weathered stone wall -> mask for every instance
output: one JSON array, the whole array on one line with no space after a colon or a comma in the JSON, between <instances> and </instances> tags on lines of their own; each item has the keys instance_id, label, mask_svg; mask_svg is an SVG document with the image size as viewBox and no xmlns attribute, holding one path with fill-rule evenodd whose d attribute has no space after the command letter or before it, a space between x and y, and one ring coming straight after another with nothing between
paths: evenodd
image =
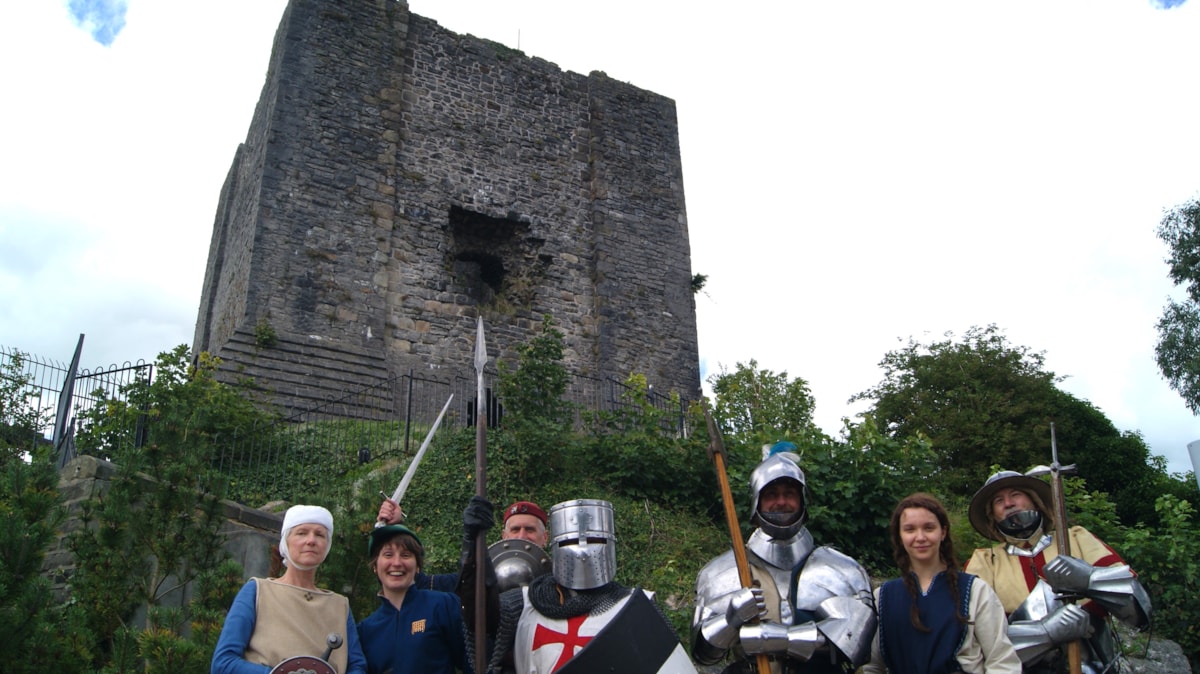
<instances>
[{"instance_id":1,"label":"weathered stone wall","mask_svg":"<svg viewBox=\"0 0 1200 674\"><path fill-rule=\"evenodd\" d=\"M67 583L75 568L74 559L67 546L67 538L83 524L80 518L83 504L105 493L117 468L109 462L86 455L77 457L67 464L61 472L58 488L63 496L67 515L57 542L48 550L42 569L51 580L56 598L61 602L67 599ZM223 506L225 521L220 530L224 548L233 560L241 564L245 577L265 577L269 575L272 546L278 545L283 515L250 508L225 500ZM163 600L163 605L176 606L187 603L191 597L191 587L186 587Z\"/></svg>"},{"instance_id":2,"label":"weathered stone wall","mask_svg":"<svg viewBox=\"0 0 1200 674\"><path fill-rule=\"evenodd\" d=\"M598 377L644 373L653 386L694 396L700 385L690 254L674 101L598 74L580 75L484 40L452 33L392 0L292 0L282 19L263 93L245 144L237 152L218 209L193 348L223 356L228 378L240 377L257 360L255 379L275 390L271 360L295 363L310 391L286 394L319 396L346 389L318 359L227 348L235 340L244 344L259 323L270 326L285 344L308 344L319 351L376 354L391 372L443 370L446 374L471 372L476 315L485 317L490 355L513 359L512 348L536 335L543 315L550 314L565 337L567 366L581 374Z\"/></svg>"}]
</instances>

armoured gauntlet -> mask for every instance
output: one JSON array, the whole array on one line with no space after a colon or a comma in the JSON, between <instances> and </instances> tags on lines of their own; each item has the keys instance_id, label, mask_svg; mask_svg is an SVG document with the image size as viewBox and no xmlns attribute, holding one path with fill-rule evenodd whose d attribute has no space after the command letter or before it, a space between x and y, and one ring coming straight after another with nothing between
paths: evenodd
<instances>
[{"instance_id":1,"label":"armoured gauntlet","mask_svg":"<svg viewBox=\"0 0 1200 674\"><path fill-rule=\"evenodd\" d=\"M826 640L817 627L817 623L811 622L789 627L775 622L764 622L755 624L741 626L740 635L742 648L747 654L756 655L761 653L778 654L785 652L790 657L804 661L809 660L816 651L826 644Z\"/></svg>"},{"instance_id":2,"label":"armoured gauntlet","mask_svg":"<svg viewBox=\"0 0 1200 674\"><path fill-rule=\"evenodd\" d=\"M1111 614L1127 624L1143 628L1149 623L1150 605L1148 597L1128 565L1122 564L1101 567L1093 566L1075 557L1059 555L1045 565L1044 572L1047 581L1056 592L1074 594L1089 598L1101 605Z\"/></svg>"},{"instance_id":3,"label":"armoured gauntlet","mask_svg":"<svg viewBox=\"0 0 1200 674\"><path fill-rule=\"evenodd\" d=\"M854 667L862 665L869 658L871 642L875 634L877 618L872 606L854 597L835 596L822 601L816 611L817 621L789 627L775 622L767 622L741 627L740 634L743 650L748 654L785 652L791 658L807 661L819 650L831 650Z\"/></svg>"},{"instance_id":4,"label":"armoured gauntlet","mask_svg":"<svg viewBox=\"0 0 1200 674\"><path fill-rule=\"evenodd\" d=\"M762 589L758 587L743 588L731 594L725 613L715 615L703 623L700 630L701 636L711 645L723 650L729 648L737 637L739 628L751 619L766 617L766 608Z\"/></svg>"},{"instance_id":5,"label":"armoured gauntlet","mask_svg":"<svg viewBox=\"0 0 1200 674\"><path fill-rule=\"evenodd\" d=\"M1022 663L1034 663L1044 655L1062 644L1087 638L1092 635L1093 629L1087 611L1074 604L1066 604L1041 620L1018 621L1009 626L1008 634Z\"/></svg>"}]
</instances>

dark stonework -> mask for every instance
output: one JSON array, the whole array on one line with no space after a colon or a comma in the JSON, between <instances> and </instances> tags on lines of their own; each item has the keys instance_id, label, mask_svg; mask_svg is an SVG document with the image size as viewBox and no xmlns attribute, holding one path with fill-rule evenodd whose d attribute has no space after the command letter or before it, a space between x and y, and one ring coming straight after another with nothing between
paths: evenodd
<instances>
[{"instance_id":1,"label":"dark stonework","mask_svg":"<svg viewBox=\"0 0 1200 674\"><path fill-rule=\"evenodd\" d=\"M254 378L288 408L413 369L471 376L476 315L483 315L491 357L514 361L512 348L538 334L543 315L550 314L565 337L566 365L580 375L623 378L637 371L656 389L695 396L700 384L690 253L674 101L596 73L583 76L486 40L451 33L394 0L292 0L281 19L261 97L244 144L236 152L217 210L193 347L222 357L225 379Z\"/></svg>"}]
</instances>

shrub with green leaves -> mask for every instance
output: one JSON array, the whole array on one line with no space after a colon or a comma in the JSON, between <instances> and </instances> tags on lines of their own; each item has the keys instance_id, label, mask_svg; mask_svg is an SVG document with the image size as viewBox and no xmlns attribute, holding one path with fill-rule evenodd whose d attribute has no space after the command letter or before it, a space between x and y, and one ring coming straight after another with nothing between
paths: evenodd
<instances>
[{"instance_id":1,"label":"shrub with green leaves","mask_svg":"<svg viewBox=\"0 0 1200 674\"><path fill-rule=\"evenodd\" d=\"M1137 573L1152 600L1154 609L1153 624L1157 634L1179 643L1191 662L1194 671L1200 667L1200 607L1195 600L1200 594L1200 532L1195 523L1195 509L1189 502L1180 500L1171 494L1156 499L1155 508L1163 525L1161 531L1141 527L1129 529L1120 545L1119 551Z\"/></svg>"},{"instance_id":2,"label":"shrub with green leaves","mask_svg":"<svg viewBox=\"0 0 1200 674\"><path fill-rule=\"evenodd\" d=\"M19 460L0 462L0 631L9 654L2 671L18 674L33 674L47 671L66 672L85 672L90 664L92 638L83 622L80 607L54 601L50 581L41 572L47 549L55 541L62 518L61 497L57 489L58 475L52 463L47 460L29 464Z\"/></svg>"},{"instance_id":3,"label":"shrub with green leaves","mask_svg":"<svg viewBox=\"0 0 1200 674\"><path fill-rule=\"evenodd\" d=\"M613 410L595 412L588 415L590 435L584 439L585 453L580 462L591 476L603 480L616 492L632 498L642 498L679 507L704 510L719 491L707 453L708 440L705 434L683 437L665 430L672 427L672 415L650 403L645 376L634 375L627 379L622 404ZM671 408L679 409L679 395L673 391ZM698 428L705 428L701 417Z\"/></svg>"},{"instance_id":4,"label":"shrub with green leaves","mask_svg":"<svg viewBox=\"0 0 1200 674\"><path fill-rule=\"evenodd\" d=\"M563 334L554 328L550 316L544 316L541 332L526 343L517 346L518 360L514 367L503 361L498 362L499 373L497 389L504 406L502 451L496 453L496 466L504 478L523 484L545 481L560 471L564 465L564 448L571 436L575 413L574 406L564 398L571 376L561 362L563 355Z\"/></svg>"}]
</instances>

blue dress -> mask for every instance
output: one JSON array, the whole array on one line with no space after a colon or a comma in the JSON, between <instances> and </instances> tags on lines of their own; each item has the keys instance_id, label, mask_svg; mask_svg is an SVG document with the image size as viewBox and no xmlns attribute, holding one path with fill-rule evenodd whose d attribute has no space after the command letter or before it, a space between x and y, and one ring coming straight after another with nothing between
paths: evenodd
<instances>
[{"instance_id":1,"label":"blue dress","mask_svg":"<svg viewBox=\"0 0 1200 674\"><path fill-rule=\"evenodd\" d=\"M957 616L968 617L971 589L975 576L964 573L958 573L958 597L951 596L946 576L943 571L935 576L927 591L915 597L921 623L930 631L920 632L911 622L910 614L913 598L902 579L891 579L881 587L879 597L879 630L880 650L888 671L915 674L947 674L962 671L956 656L966 636L966 624L958 621Z\"/></svg>"},{"instance_id":2,"label":"blue dress","mask_svg":"<svg viewBox=\"0 0 1200 674\"><path fill-rule=\"evenodd\" d=\"M464 625L458 596L452 594L419 588L414 585L406 593L401 608L397 610L389 600L380 595L380 604L376 611L358 624L358 635L366 657L368 674L381 674L390 669L393 674L454 674L455 669L466 670Z\"/></svg>"}]
</instances>

